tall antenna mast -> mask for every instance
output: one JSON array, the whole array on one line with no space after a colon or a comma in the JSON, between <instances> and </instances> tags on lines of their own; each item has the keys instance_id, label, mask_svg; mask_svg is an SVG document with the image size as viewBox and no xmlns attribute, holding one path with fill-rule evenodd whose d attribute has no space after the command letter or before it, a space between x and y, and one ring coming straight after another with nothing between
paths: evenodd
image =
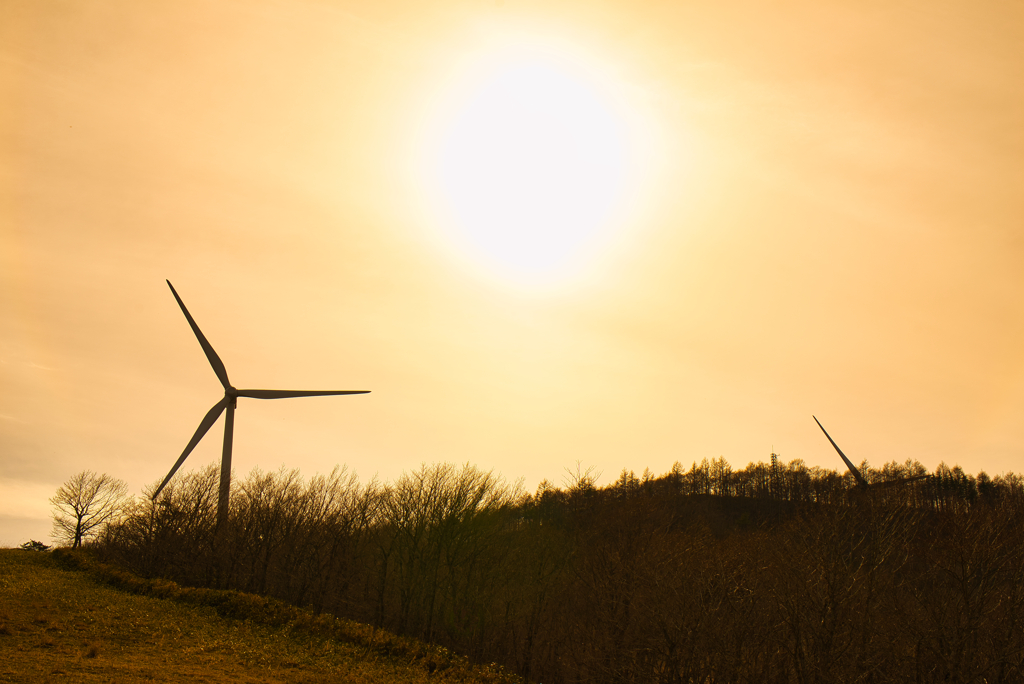
<instances>
[{"instance_id":1,"label":"tall antenna mast","mask_svg":"<svg viewBox=\"0 0 1024 684\"><path fill-rule=\"evenodd\" d=\"M778 455L774 451L774 447L772 447L772 451L770 455L771 461L771 467L769 477L769 490L771 498L776 498L778 494L779 485L778 481L779 477Z\"/></svg>"}]
</instances>

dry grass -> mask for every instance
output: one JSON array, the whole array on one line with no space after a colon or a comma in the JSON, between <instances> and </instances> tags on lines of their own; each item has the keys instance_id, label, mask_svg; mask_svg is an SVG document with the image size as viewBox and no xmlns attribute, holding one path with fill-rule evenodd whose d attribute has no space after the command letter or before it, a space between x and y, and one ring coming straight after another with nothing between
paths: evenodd
<instances>
[{"instance_id":1,"label":"dry grass","mask_svg":"<svg viewBox=\"0 0 1024 684\"><path fill-rule=\"evenodd\" d=\"M221 617L213 607L130 594L100 583L91 574L62 569L51 554L3 549L0 556L0 682L98 681L139 682L334 682L356 684L375 682L415 683L426 682L494 682L493 676L473 677L471 668L461 667L431 674L437 668L432 658L392 655L310 632Z\"/></svg>"}]
</instances>

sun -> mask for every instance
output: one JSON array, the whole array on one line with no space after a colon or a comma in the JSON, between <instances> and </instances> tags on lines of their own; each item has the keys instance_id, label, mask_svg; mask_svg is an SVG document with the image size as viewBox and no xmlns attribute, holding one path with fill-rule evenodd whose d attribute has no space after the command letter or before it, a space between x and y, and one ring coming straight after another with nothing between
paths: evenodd
<instances>
[{"instance_id":1,"label":"sun","mask_svg":"<svg viewBox=\"0 0 1024 684\"><path fill-rule=\"evenodd\" d=\"M603 82L596 70L560 50L519 46L479 58L457 83L435 123L423 170L435 210L450 239L481 268L523 284L544 283L566 277L605 245L624 213L637 160L629 118L607 82Z\"/></svg>"}]
</instances>

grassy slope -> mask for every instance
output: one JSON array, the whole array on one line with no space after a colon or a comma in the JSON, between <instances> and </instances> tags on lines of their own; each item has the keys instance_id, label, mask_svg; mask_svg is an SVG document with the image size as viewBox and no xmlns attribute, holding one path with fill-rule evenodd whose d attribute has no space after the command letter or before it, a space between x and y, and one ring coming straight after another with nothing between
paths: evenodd
<instances>
[{"instance_id":1,"label":"grassy slope","mask_svg":"<svg viewBox=\"0 0 1024 684\"><path fill-rule=\"evenodd\" d=\"M176 597L171 600L113 589L101 568L44 553L0 548L0 682L82 681L159 682L399 682L511 682L514 678L473 667L442 650L355 625L323 617L315 618L290 607L276 606L276 619L226 619L222 591L197 594L164 582L155 593ZM263 600L233 593L232 604L255 605ZM134 591L148 591L144 580L132 580ZM75 565L86 568L85 572L68 569ZM221 606L205 605L212 599Z\"/></svg>"}]
</instances>

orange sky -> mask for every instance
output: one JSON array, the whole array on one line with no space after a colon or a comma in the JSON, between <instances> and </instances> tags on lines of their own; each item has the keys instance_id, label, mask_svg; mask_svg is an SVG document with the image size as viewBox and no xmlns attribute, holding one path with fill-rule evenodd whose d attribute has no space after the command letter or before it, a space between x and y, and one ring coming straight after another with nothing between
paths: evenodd
<instances>
[{"instance_id":1,"label":"orange sky","mask_svg":"<svg viewBox=\"0 0 1024 684\"><path fill-rule=\"evenodd\" d=\"M133 491L162 478L221 389L165 284L170 278L240 387L371 389L367 396L238 402L235 472L296 466L308 475L345 462L363 478L390 478L425 461L468 461L532 488L580 461L614 479L622 468L655 471L721 454L738 468L771 452L835 469L842 465L810 417L814 412L855 462L918 459L931 469L941 461L991 473L1024 470L1024 9L1019 3L712 3L520 1L486 2L100 2L7 0L0 16L0 545L49 536L47 497L72 473L87 467L126 479ZM434 231L411 170L428 114L457 71L509 34L553 43L586 55L642 121L656 148L638 210L622 220L611 247L560 286L519 289L491 276ZM219 459L219 423L185 465L192 468Z\"/></svg>"}]
</instances>

